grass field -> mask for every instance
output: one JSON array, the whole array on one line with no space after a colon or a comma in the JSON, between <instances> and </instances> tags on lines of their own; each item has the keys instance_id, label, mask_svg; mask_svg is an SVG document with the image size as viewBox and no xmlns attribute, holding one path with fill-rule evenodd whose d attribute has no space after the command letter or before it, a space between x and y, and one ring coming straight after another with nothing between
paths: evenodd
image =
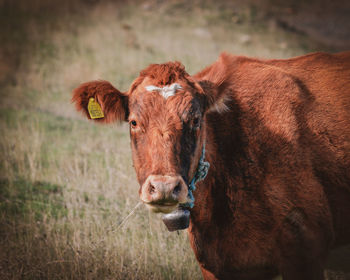
<instances>
[{"instance_id":1,"label":"grass field","mask_svg":"<svg viewBox=\"0 0 350 280\"><path fill-rule=\"evenodd\" d=\"M152 1L120 3L105 1L22 1L14 4L10 1L1 2L1 50L0 84L1 88L0 117L1 134L0 139L1 158L0 167L0 279L201 279L201 275L188 241L186 232L169 233L157 215L151 214L141 205L121 227L120 224L138 203L138 187L132 165L127 125L95 125L77 114L70 102L71 91L82 82L95 79L107 79L121 90L126 90L139 71L151 63L180 60L189 73L194 73L215 60L221 51L267 58L284 58L325 49L304 36L283 30L270 21L254 6L238 2L234 5L209 1Z\"/></svg>"}]
</instances>

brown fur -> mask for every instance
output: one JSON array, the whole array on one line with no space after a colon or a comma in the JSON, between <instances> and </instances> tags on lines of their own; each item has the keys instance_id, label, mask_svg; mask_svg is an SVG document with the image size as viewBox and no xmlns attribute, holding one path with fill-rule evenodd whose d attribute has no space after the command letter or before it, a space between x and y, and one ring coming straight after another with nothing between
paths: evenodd
<instances>
[{"instance_id":1,"label":"brown fur","mask_svg":"<svg viewBox=\"0 0 350 280\"><path fill-rule=\"evenodd\" d=\"M261 60L222 54L218 61L191 78L180 63L170 63L150 66L135 80L128 93L123 94L105 82L93 82L84 84L75 91L73 98L79 110L86 110L88 96L95 96L105 111L107 121L128 117L129 121L137 121L137 126L130 129L134 166L141 186L140 194L147 196L150 188L147 178L154 175L173 180L180 176L187 185L192 178L201 153L202 144L206 141L206 158L211 165L207 178L198 184L195 193L195 206L191 211L190 240L205 279L270 279L281 272L283 279L323 279L323 269L329 251L333 248L350 242L350 52L334 54L317 53L286 60ZM143 88L148 85L164 86L176 82L184 88L166 100L156 92L148 92Z\"/></svg>"},{"instance_id":2,"label":"brown fur","mask_svg":"<svg viewBox=\"0 0 350 280\"><path fill-rule=\"evenodd\" d=\"M92 97L100 104L101 108L104 112L105 118L101 119L95 119L95 121L106 122L106 123L116 121L126 120L128 115L127 100L126 96L112 86L109 82L105 81L95 81L93 82L88 82L81 85L76 89L74 90L72 100L76 105L76 109L79 111L83 111L88 118L91 119L87 109L88 107L89 99Z\"/></svg>"}]
</instances>

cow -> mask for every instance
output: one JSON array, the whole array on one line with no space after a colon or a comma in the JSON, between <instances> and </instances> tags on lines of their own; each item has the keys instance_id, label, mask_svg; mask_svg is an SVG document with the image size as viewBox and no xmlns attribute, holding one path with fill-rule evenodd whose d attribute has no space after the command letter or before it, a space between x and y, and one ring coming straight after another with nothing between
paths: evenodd
<instances>
[{"instance_id":1,"label":"cow","mask_svg":"<svg viewBox=\"0 0 350 280\"><path fill-rule=\"evenodd\" d=\"M324 270L327 257L332 249L349 243L350 239L350 51L336 54L315 53L289 59L265 60L223 53L216 62L193 76L189 75L182 64L177 62L149 65L133 82L127 92L121 92L106 81L93 81L82 84L74 90L72 99L78 111L82 111L88 118L101 123L127 121L130 125L132 158L140 187L139 194L142 201L155 212L170 213L182 207L190 211L189 239L201 269L204 279L271 279L280 273L284 280L294 279L324 279ZM199 167L208 162L210 168L196 184L196 190L190 187ZM100 117L94 117L88 109L90 102L94 102L100 112Z\"/></svg>"}]
</instances>

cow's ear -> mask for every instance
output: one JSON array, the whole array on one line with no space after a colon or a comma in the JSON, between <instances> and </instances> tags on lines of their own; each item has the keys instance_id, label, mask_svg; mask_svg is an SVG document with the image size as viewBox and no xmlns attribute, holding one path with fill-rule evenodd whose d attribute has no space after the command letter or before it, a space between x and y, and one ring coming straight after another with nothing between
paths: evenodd
<instances>
[{"instance_id":1,"label":"cow's ear","mask_svg":"<svg viewBox=\"0 0 350 280\"><path fill-rule=\"evenodd\" d=\"M77 110L83 112L89 119L93 119L96 121L108 123L116 121L126 121L128 118L128 96L115 88L107 81L90 81L92 82L87 82L81 85L73 91L72 103L74 102Z\"/></svg>"},{"instance_id":2,"label":"cow's ear","mask_svg":"<svg viewBox=\"0 0 350 280\"><path fill-rule=\"evenodd\" d=\"M229 110L228 103L231 98L230 97L229 91L227 91L225 84L217 84L207 80L202 80L198 82L198 83L203 90L203 95L202 93L201 98L203 101L204 107L204 111L207 112L216 112L221 113L225 112Z\"/></svg>"},{"instance_id":3,"label":"cow's ear","mask_svg":"<svg viewBox=\"0 0 350 280\"><path fill-rule=\"evenodd\" d=\"M232 99L232 79L234 68L232 64L233 57L226 53L222 53L218 60L195 75L194 77L202 89L204 93L205 107L206 112L215 111L221 113L225 112L230 110L228 104Z\"/></svg>"}]
</instances>

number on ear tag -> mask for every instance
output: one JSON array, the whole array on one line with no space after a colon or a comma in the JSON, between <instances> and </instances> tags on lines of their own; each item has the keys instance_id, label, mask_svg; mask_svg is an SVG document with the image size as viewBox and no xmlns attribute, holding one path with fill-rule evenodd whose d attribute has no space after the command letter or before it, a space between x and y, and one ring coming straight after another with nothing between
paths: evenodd
<instances>
[{"instance_id":1,"label":"number on ear tag","mask_svg":"<svg viewBox=\"0 0 350 280\"><path fill-rule=\"evenodd\" d=\"M88 111L91 118L92 119L104 118L104 115L100 105L95 100L92 96L89 100L88 107Z\"/></svg>"}]
</instances>

